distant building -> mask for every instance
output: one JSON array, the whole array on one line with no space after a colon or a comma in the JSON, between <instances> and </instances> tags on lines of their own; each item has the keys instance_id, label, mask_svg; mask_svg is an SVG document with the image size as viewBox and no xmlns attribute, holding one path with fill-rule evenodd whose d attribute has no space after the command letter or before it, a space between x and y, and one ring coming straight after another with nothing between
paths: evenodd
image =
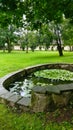
<instances>
[{"instance_id":1,"label":"distant building","mask_svg":"<svg viewBox=\"0 0 73 130\"><path fill-rule=\"evenodd\" d=\"M14 46L14 50L21 50L20 46L16 45L18 46Z\"/></svg>"}]
</instances>

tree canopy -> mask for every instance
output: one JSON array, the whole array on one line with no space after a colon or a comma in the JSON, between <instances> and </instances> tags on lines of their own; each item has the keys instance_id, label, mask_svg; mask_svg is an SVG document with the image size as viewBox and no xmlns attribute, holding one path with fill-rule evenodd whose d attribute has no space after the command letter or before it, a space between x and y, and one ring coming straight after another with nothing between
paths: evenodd
<instances>
[{"instance_id":1,"label":"tree canopy","mask_svg":"<svg viewBox=\"0 0 73 130\"><path fill-rule=\"evenodd\" d=\"M72 23L73 19L73 0L50 0L52 1L46 0L47 1L43 0L19 0L21 1L17 0L0 0L0 23L2 24L6 23L5 26L8 23L14 22L12 23L18 23L19 25L20 21L18 20L22 19L22 15L25 14L28 22L32 23L33 27L38 27L42 24L41 23L52 21L54 20L56 22L61 22L62 20L62 18L63 14L64 14L66 18L70 18Z\"/></svg>"},{"instance_id":2,"label":"tree canopy","mask_svg":"<svg viewBox=\"0 0 73 130\"><path fill-rule=\"evenodd\" d=\"M46 22L46 23L50 21L54 21L58 23L61 22L62 22L63 16L64 14L66 18L70 18L72 22L73 18L73 0L60 0L62 1L58 0L50 0L52 1L46 0L47 1L43 0L38 1L40 0L25 0L24 3L26 3L25 6L27 5L27 9L23 12L27 15L26 16L28 22L30 21L33 25L33 27L37 27L41 26L42 23Z\"/></svg>"},{"instance_id":3,"label":"tree canopy","mask_svg":"<svg viewBox=\"0 0 73 130\"><path fill-rule=\"evenodd\" d=\"M59 24L62 23L63 19L65 18L69 19L70 22L73 23L73 0L60 0L62 1L58 0L12 0L14 1L10 0L0 0L0 27L5 28L3 27L8 27L9 25L13 25L13 24L18 27L20 27L20 26L25 28L26 25L28 27L26 27L29 31L29 29L34 30L41 30L43 25L50 23L52 20L56 25L56 31L58 35L57 43L58 49L59 53L60 51L60 56L64 54L62 54L61 41L60 36L58 32L60 32ZM23 15L25 15L26 19L23 18ZM52 38L48 39L51 40L51 39ZM45 39L47 39L46 37Z\"/></svg>"}]
</instances>

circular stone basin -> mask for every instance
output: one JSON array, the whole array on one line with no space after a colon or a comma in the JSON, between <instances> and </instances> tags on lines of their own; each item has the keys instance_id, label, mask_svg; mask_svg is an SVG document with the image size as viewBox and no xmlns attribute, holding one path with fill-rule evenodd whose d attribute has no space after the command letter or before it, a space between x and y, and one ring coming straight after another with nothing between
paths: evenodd
<instances>
[{"instance_id":1,"label":"circular stone basin","mask_svg":"<svg viewBox=\"0 0 73 130\"><path fill-rule=\"evenodd\" d=\"M20 78L16 81L8 85L10 86L7 87L10 92L16 94L17 94L23 97L31 97L31 95L33 87L37 87L38 86L43 87L47 86L45 87L51 86L51 88L59 84L66 84L73 83L73 72L67 71L69 70L55 69L48 69L44 70L41 70L34 72L27 76Z\"/></svg>"},{"instance_id":2,"label":"circular stone basin","mask_svg":"<svg viewBox=\"0 0 73 130\"><path fill-rule=\"evenodd\" d=\"M13 93L9 91L8 92L10 84L12 84L17 81L19 80L17 79L22 79L24 77L28 77L28 75L30 75L34 72L39 71L37 70L56 69L61 69L68 70L72 72L73 72L73 64L57 63L54 64L44 64L31 67L26 68L10 74L0 79L0 98L1 96L0 101L2 103L6 103L13 107L15 107L24 111L28 111L41 112L45 111L49 110L48 111L56 108L59 107L67 106L70 102L71 100L72 102L73 94L73 83L69 83L54 85L54 87L53 87L50 85L46 86L46 85L43 87L39 85L37 85L34 87L32 87L31 96L25 96Z\"/></svg>"}]
</instances>

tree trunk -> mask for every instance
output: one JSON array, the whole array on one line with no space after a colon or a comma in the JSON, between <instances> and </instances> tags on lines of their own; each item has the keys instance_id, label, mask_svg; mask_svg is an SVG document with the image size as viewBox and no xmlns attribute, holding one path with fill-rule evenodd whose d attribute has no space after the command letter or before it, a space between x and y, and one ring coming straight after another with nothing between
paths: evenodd
<instances>
[{"instance_id":1,"label":"tree trunk","mask_svg":"<svg viewBox=\"0 0 73 130\"><path fill-rule=\"evenodd\" d=\"M42 49L41 44L39 47L40 52Z\"/></svg>"},{"instance_id":2,"label":"tree trunk","mask_svg":"<svg viewBox=\"0 0 73 130\"><path fill-rule=\"evenodd\" d=\"M26 47L26 53L28 53L28 44Z\"/></svg>"},{"instance_id":3,"label":"tree trunk","mask_svg":"<svg viewBox=\"0 0 73 130\"><path fill-rule=\"evenodd\" d=\"M29 44L28 43L28 37L26 37L26 53L28 53Z\"/></svg>"},{"instance_id":4,"label":"tree trunk","mask_svg":"<svg viewBox=\"0 0 73 130\"><path fill-rule=\"evenodd\" d=\"M8 53L12 52L11 51L11 45L10 40L7 36L7 43Z\"/></svg>"},{"instance_id":5,"label":"tree trunk","mask_svg":"<svg viewBox=\"0 0 73 130\"><path fill-rule=\"evenodd\" d=\"M12 52L11 51L11 46L9 42L8 44L8 53Z\"/></svg>"},{"instance_id":6,"label":"tree trunk","mask_svg":"<svg viewBox=\"0 0 73 130\"><path fill-rule=\"evenodd\" d=\"M56 39L58 52L59 52L59 56L63 56L63 50L62 45L61 38L60 34L61 36L60 30L58 25L56 25L55 33L57 37Z\"/></svg>"},{"instance_id":7,"label":"tree trunk","mask_svg":"<svg viewBox=\"0 0 73 130\"><path fill-rule=\"evenodd\" d=\"M71 46L70 44L69 49L70 47L70 51L72 51Z\"/></svg>"},{"instance_id":8,"label":"tree trunk","mask_svg":"<svg viewBox=\"0 0 73 130\"><path fill-rule=\"evenodd\" d=\"M59 54L59 56L63 56L63 53L61 45L58 44L57 47Z\"/></svg>"},{"instance_id":9,"label":"tree trunk","mask_svg":"<svg viewBox=\"0 0 73 130\"><path fill-rule=\"evenodd\" d=\"M73 50L73 45L72 47L72 52Z\"/></svg>"},{"instance_id":10,"label":"tree trunk","mask_svg":"<svg viewBox=\"0 0 73 130\"><path fill-rule=\"evenodd\" d=\"M61 43L61 39L58 34L57 46L58 52L59 52L59 56L63 56L63 53L62 48L63 50Z\"/></svg>"},{"instance_id":11,"label":"tree trunk","mask_svg":"<svg viewBox=\"0 0 73 130\"><path fill-rule=\"evenodd\" d=\"M25 51L25 47L22 47L22 51Z\"/></svg>"},{"instance_id":12,"label":"tree trunk","mask_svg":"<svg viewBox=\"0 0 73 130\"><path fill-rule=\"evenodd\" d=\"M51 49L51 51L54 51L54 46L52 46Z\"/></svg>"},{"instance_id":13,"label":"tree trunk","mask_svg":"<svg viewBox=\"0 0 73 130\"><path fill-rule=\"evenodd\" d=\"M34 48L32 46L31 51L34 52Z\"/></svg>"}]
</instances>

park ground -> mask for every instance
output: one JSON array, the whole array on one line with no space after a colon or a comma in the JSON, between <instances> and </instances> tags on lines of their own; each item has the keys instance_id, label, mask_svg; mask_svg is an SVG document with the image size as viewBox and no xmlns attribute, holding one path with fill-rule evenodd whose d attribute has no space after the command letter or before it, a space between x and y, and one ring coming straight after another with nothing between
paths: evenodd
<instances>
[{"instance_id":1,"label":"park ground","mask_svg":"<svg viewBox=\"0 0 73 130\"><path fill-rule=\"evenodd\" d=\"M0 104L0 130L73 130L73 111L72 107L68 108L58 109L54 112L40 113L35 114L33 113L20 113L19 111L17 112L16 110L9 107L3 104ZM3 53L1 50L0 53L0 78L7 74L12 72L24 68L28 66L32 66L37 64L50 63L73 63L73 52L64 52L64 56L60 57L58 54L58 52L52 51L54 52L48 51L40 51L30 52L26 54L25 52L19 51L13 51L13 52L9 54L6 52L7 53Z\"/></svg>"}]
</instances>

